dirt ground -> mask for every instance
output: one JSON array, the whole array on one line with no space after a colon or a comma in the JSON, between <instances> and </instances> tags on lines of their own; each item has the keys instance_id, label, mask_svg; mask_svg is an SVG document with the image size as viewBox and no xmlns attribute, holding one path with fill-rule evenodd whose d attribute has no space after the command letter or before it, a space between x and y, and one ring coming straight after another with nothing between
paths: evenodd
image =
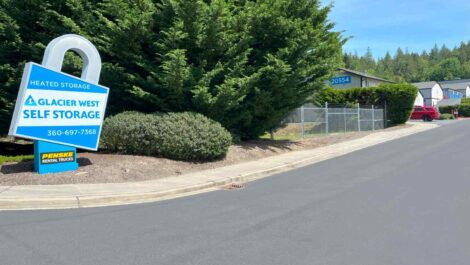
<instances>
[{"instance_id":1,"label":"dirt ground","mask_svg":"<svg viewBox=\"0 0 470 265\"><path fill-rule=\"evenodd\" d=\"M226 158L218 161L199 163L177 161L161 158L140 156L94 153L78 153L78 161L80 165L79 171L63 173L40 175L33 172L33 162L7 163L0 167L0 186L29 185L71 184L84 183L107 183L132 182L163 178L173 176L250 161L283 153L298 150L312 149L340 142L361 138L372 132L352 132L350 133L336 134L321 136L300 141L290 141L254 140L231 146ZM395 130L404 126L388 128L387 130Z\"/></svg>"}]
</instances>

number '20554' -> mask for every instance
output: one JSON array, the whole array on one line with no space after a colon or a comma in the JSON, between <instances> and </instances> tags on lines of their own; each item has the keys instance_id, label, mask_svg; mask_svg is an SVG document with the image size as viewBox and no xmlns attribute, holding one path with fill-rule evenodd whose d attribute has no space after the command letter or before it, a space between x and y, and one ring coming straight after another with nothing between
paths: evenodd
<instances>
[{"instance_id":1,"label":"number '20554'","mask_svg":"<svg viewBox=\"0 0 470 265\"><path fill-rule=\"evenodd\" d=\"M333 78L330 80L332 85L340 84L344 84L351 83L351 77L349 76L340 76L342 77L337 77Z\"/></svg>"}]
</instances>

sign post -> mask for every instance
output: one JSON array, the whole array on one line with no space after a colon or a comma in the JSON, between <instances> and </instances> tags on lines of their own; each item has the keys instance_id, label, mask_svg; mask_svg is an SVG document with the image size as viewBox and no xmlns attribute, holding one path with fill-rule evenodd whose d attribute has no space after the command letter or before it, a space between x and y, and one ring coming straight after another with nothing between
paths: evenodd
<instances>
[{"instance_id":1,"label":"sign post","mask_svg":"<svg viewBox=\"0 0 470 265\"><path fill-rule=\"evenodd\" d=\"M109 88L98 85L101 68L101 59L96 47L86 39L80 36L71 34L59 37L50 42L46 49L42 65L31 62L26 63L9 132L10 136L20 137L34 140L34 160L35 170L40 174L74 170L78 168L76 149L97 150L109 92ZM61 72L62 65L65 53L70 50L76 51L82 58L84 63L82 74L80 78Z\"/></svg>"}]
</instances>

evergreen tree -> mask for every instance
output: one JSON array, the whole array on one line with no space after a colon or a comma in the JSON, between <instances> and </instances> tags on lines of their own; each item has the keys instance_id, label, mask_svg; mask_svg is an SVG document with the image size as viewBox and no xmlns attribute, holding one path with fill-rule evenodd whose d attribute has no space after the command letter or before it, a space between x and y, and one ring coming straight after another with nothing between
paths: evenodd
<instances>
[{"instance_id":1,"label":"evergreen tree","mask_svg":"<svg viewBox=\"0 0 470 265\"><path fill-rule=\"evenodd\" d=\"M457 58L453 57L453 58L446 59L435 66L431 74L430 78L433 80L450 80L461 77L462 66Z\"/></svg>"},{"instance_id":2,"label":"evergreen tree","mask_svg":"<svg viewBox=\"0 0 470 265\"><path fill-rule=\"evenodd\" d=\"M459 78L470 78L470 42L462 42L459 46L452 49L447 48L444 44L440 49L436 44L429 52L425 51L419 53L411 53L398 48L393 58L388 51L384 57L377 60L375 65L372 63L363 63L369 61L371 57L371 52L369 51L362 56L355 56L350 53L344 53L343 57L343 61L346 67L354 70L365 71L390 80L398 82L416 82L432 80L437 81L447 80Z\"/></svg>"},{"instance_id":3,"label":"evergreen tree","mask_svg":"<svg viewBox=\"0 0 470 265\"><path fill-rule=\"evenodd\" d=\"M372 70L370 69L375 69L376 65L376 62L374 58L371 50L370 47L368 47L365 55L360 58L360 70L366 72Z\"/></svg>"},{"instance_id":4,"label":"evergreen tree","mask_svg":"<svg viewBox=\"0 0 470 265\"><path fill-rule=\"evenodd\" d=\"M20 53L21 40L19 36L19 27L11 16L8 15L5 9L5 5L2 1L0 11L0 52L0 76L0 83L2 84L0 87L0 132L6 132L8 129L16 91L15 86L18 84L16 80L20 77L14 67L15 63L15 59Z\"/></svg>"},{"instance_id":5,"label":"evergreen tree","mask_svg":"<svg viewBox=\"0 0 470 265\"><path fill-rule=\"evenodd\" d=\"M27 61L41 62L45 47L52 37L68 33L83 33L78 25L73 21L80 21L85 19L90 10L85 10L88 3L84 0L46 1L36 0L23 0L19 1L9 0L1 0L0 5L0 80L1 84L0 88L0 134L5 134L10 123L12 110L17 93L24 66ZM77 68L81 66L81 60L70 51L65 58L63 70L68 72L77 74Z\"/></svg>"},{"instance_id":6,"label":"evergreen tree","mask_svg":"<svg viewBox=\"0 0 470 265\"><path fill-rule=\"evenodd\" d=\"M220 122L227 128L243 138L253 138L277 126L289 111L303 104L312 93L323 86L323 82L340 65L342 39L339 33L333 31L333 24L326 20L331 7L321 7L320 0L243 0L80 0L2 0L0 10L0 30L1 38L0 63L2 87L0 91L0 124L9 124L11 111L18 88L23 66L26 61L40 62L48 42L58 36L69 33L82 34L96 45L102 57L103 65L100 83L111 88L107 111L108 115L127 110L135 110L147 112L164 111L198 111ZM82 63L77 55L68 52L63 70L74 75L80 75Z\"/></svg>"}]
</instances>

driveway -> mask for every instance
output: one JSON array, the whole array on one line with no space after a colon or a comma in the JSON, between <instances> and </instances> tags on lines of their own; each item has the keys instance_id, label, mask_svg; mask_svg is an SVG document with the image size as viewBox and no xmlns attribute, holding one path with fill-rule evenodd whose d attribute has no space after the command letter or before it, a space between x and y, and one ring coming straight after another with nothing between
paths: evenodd
<instances>
[{"instance_id":1,"label":"driveway","mask_svg":"<svg viewBox=\"0 0 470 265\"><path fill-rule=\"evenodd\" d=\"M172 200L139 205L69 210L0 212L0 263L20 265L87 264L111 265L124 264L138 264L267 265L303 264L308 265L467 265L470 260L470 121L461 121L429 131L365 149L340 157L250 183L244 189L224 190Z\"/></svg>"}]
</instances>

